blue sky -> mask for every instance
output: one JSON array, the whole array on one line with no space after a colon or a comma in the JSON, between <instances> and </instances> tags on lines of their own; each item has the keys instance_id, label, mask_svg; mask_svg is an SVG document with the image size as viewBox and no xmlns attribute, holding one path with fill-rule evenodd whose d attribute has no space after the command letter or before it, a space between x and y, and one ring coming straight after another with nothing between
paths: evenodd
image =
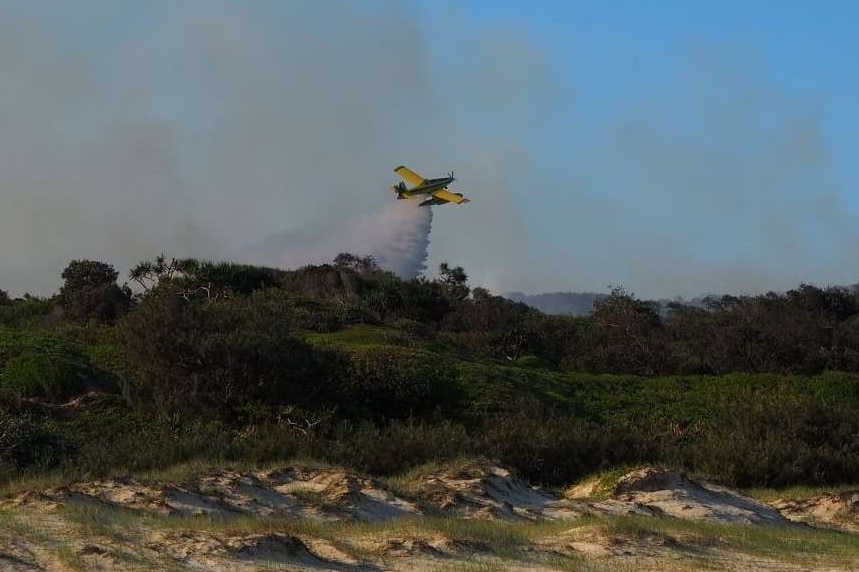
<instances>
[{"instance_id":1,"label":"blue sky","mask_svg":"<svg viewBox=\"0 0 859 572\"><path fill-rule=\"evenodd\" d=\"M556 90L565 95L553 102L550 123L531 135L540 173L568 169L576 163L570 156L607 132L646 99L654 117L648 129L660 129L663 139L708 141L713 152L724 151L750 156L736 187L753 196L757 162L790 161L789 156L761 151L775 125L804 122L818 134L815 152L823 156L814 173L788 170L783 177L768 176L773 187L763 193L762 205L748 198L715 220L692 214L698 207L694 198L676 210L675 217L701 217L712 225L710 236L696 236L689 249L651 260L656 274L669 265L693 262L698 268L691 273L706 276L709 263L726 265L722 276L690 277L691 289L678 277L675 293L693 295L713 279L713 291L737 289L748 292L790 287L802 280L826 284L856 281L856 262L855 218L859 210L859 174L854 157L859 144L859 63L853 25L859 6L849 1L730 1L708 2L614 0L606 2L529 2L472 0L465 3L468 19L475 28L489 25L518 31L540 48ZM571 235L560 213L577 208L575 183L566 189L551 188L525 206L535 250L547 253L544 268L563 257L556 243ZM713 83L714 98L753 99L745 113L769 113L768 96L774 97L770 126L754 125L726 132L723 139L714 141L709 122L698 119L709 105L688 98L686 82ZM628 203L627 214L603 213L633 226L631 211L647 218L663 199L667 189L653 191L634 177L603 172L601 181L589 180L587 185L598 190L591 200ZM670 295L672 287L648 276L636 283L646 270L627 273L630 289L644 288L650 295ZM428 22L440 22L455 3L422 3ZM797 237L778 237L782 226L805 227L796 258L790 252ZM819 199L844 216L804 217ZM666 240L685 242L694 229L679 225L679 233L671 235L669 218L659 222L667 227ZM761 221L781 216L780 198L793 203L778 225ZM637 239L635 231L619 236L619 252ZM441 45L437 51L440 64L454 56ZM562 287L563 281L547 275L547 285ZM592 231L597 234L607 221L595 220ZM766 226L766 245L754 230ZM752 135L750 140L730 139L730 135ZM596 259L608 255L608 250L597 249ZM634 252L635 264L641 264L642 253ZM833 235L831 226L845 227ZM612 166L623 172L623 161ZM748 269L747 280L737 275ZM738 228L726 228L735 219Z\"/></svg>"},{"instance_id":2,"label":"blue sky","mask_svg":"<svg viewBox=\"0 0 859 572\"><path fill-rule=\"evenodd\" d=\"M821 116L832 155L840 175L855 188L858 173L851 166L859 138L859 54L854 24L859 15L859 5L849 0L827 0L820 2L805 0L704 0L693 2L682 0L610 0L602 2L536 0L532 2L509 0L470 0L465 3L469 17L476 25L487 22L516 25L539 42L557 81L576 91L582 105L598 116L612 113L612 106L623 105L631 90L644 89L676 62L679 54L705 46L724 51L727 57L756 59L763 71L786 90L818 101L824 111ZM423 8L430 19L441 3L424 1ZM859 192L845 195L853 209L859 209ZM564 112L575 113L570 107Z\"/></svg>"},{"instance_id":3,"label":"blue sky","mask_svg":"<svg viewBox=\"0 0 859 572\"><path fill-rule=\"evenodd\" d=\"M516 27L539 45L552 73L552 79L574 94L576 101L560 108L556 120L562 123L577 114L587 114L597 123L625 105L636 91L651 89L653 82L664 81L685 50L709 49L724 52L727 62L742 67L744 58L752 59L773 82L799 97L806 97L818 104L831 158L846 188L856 188L859 181L854 158L859 142L859 45L854 24L859 15L859 4L846 0L811 1L807 0L704 0L693 2L682 0L610 0L603 2L537 0L530 2L511 0L469 0L461 3L475 27L488 24ZM421 1L428 25L442 21L445 2ZM845 192L844 197L851 210L859 210L859 192ZM452 57L441 45L441 60Z\"/></svg>"},{"instance_id":4,"label":"blue sky","mask_svg":"<svg viewBox=\"0 0 859 572\"><path fill-rule=\"evenodd\" d=\"M853 157L859 145L859 43L851 28L859 9L854 2L622 0L584 1L440 0L253 0L52 1L0 0L0 198L0 289L48 293L56 288L60 269L73 257L102 258L122 269L159 252L215 258L237 257L244 247L274 235L332 233L348 219L377 214L390 196L370 191L393 183L392 167L403 162L429 174L456 169L459 188L474 199L464 208L436 209L430 246L430 269L442 261L463 265L473 281L497 291L602 291L617 283L644 297L785 289L803 282L842 284L859 282L859 170Z\"/></svg>"}]
</instances>

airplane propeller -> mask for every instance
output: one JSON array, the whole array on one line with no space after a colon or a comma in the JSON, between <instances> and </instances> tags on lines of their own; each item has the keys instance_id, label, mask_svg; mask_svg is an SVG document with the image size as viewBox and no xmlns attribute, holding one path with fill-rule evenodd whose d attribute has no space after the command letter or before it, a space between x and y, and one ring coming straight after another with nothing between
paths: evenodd
<instances>
[{"instance_id":1,"label":"airplane propeller","mask_svg":"<svg viewBox=\"0 0 859 572\"><path fill-rule=\"evenodd\" d=\"M448 173L448 177L453 180L455 180L454 171L452 171Z\"/></svg>"}]
</instances>

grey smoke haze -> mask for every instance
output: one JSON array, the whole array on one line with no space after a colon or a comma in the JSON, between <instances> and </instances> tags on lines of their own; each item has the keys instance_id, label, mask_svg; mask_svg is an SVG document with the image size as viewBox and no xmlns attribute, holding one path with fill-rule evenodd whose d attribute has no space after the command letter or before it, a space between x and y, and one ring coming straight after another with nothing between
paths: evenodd
<instances>
[{"instance_id":1,"label":"grey smoke haze","mask_svg":"<svg viewBox=\"0 0 859 572\"><path fill-rule=\"evenodd\" d=\"M766 66L746 63L746 53L688 48L689 60L620 95L595 120L586 104L589 86L576 82L575 64L558 70L538 42L518 26L476 25L450 7L441 52L427 48L441 39L412 3L333 0L238 3L221 0L33 2L0 1L0 289L47 294L57 289L60 271L72 257L108 260L124 273L139 259L166 254L221 259L254 255L258 262L276 265L361 247L376 252L406 244L387 237L394 167L402 162L431 176L455 169L458 189L473 199L467 206L437 209L427 264L431 271L442 259L464 267L474 283L499 291L605 291L607 284L624 284L639 295L652 297L789 287L800 281L853 283L859 264L855 221L845 213L820 129L819 103L798 98L768 80ZM261 253L252 247L276 239L283 245ZM560 86L575 83L575 99Z\"/></svg>"},{"instance_id":2,"label":"grey smoke haze","mask_svg":"<svg viewBox=\"0 0 859 572\"><path fill-rule=\"evenodd\" d=\"M477 39L462 61L473 60L480 77L461 74L453 91L434 83L417 15L407 4L396 2L299 1L264 4L193 0L142 4L88 0L77 4L0 2L0 187L0 286L15 293L56 291L60 271L71 258L86 257L110 261L124 272L138 260L164 252L174 256L233 257L271 235L336 227L380 211L392 197L386 188L396 179L391 169L401 162L430 173L466 167L466 180L480 189L482 173L517 167L507 157L525 153L517 141L494 142L488 134L456 124L452 108L482 101L487 83L510 69ZM492 187L493 200L474 212L445 213L449 217L467 217L475 230L472 243L516 254L523 235L503 182ZM510 95L501 108L526 105L535 86ZM485 252L484 261L471 269L476 276L501 264L500 257ZM481 234L498 219L508 222L504 237ZM502 41L515 54L520 40ZM483 112L499 117L487 100ZM277 263L280 256L262 262Z\"/></svg>"}]
</instances>

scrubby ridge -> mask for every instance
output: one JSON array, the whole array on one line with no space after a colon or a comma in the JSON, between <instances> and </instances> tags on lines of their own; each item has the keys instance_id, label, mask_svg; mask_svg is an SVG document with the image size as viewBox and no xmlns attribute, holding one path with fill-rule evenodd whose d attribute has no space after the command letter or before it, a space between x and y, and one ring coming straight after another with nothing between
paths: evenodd
<instances>
[{"instance_id":1,"label":"scrubby ridge","mask_svg":"<svg viewBox=\"0 0 859 572\"><path fill-rule=\"evenodd\" d=\"M786 294L714 300L707 309L675 307L667 317L620 289L600 300L589 318L552 317L468 285L464 270L443 264L438 278L403 281L366 259L343 254L332 263L289 271L233 264L160 258L140 264L129 273L138 292L117 284L118 272L102 262L74 261L64 271L61 291L53 298L2 298L0 317L0 480L23 474L62 474L83 479L150 470L196 460L252 464L302 456L378 475L398 474L425 463L475 455L497 459L534 483L561 487L591 472L624 465L658 462L736 486L849 483L859 471L859 417L859 382L850 359L859 339L852 332L859 308L854 292L803 286Z\"/></svg>"}]
</instances>

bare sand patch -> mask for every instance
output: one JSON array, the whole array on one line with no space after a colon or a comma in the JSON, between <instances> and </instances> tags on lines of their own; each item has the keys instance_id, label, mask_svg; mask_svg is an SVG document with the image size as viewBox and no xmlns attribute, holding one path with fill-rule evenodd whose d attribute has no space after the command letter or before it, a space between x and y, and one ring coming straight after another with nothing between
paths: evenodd
<instances>
[{"instance_id":1,"label":"bare sand patch","mask_svg":"<svg viewBox=\"0 0 859 572\"><path fill-rule=\"evenodd\" d=\"M560 519L576 518L585 513L585 507L578 503L566 501L558 496L536 489L516 479L508 469L486 462L478 461L447 469L442 469L418 477L412 487L414 495L437 512L463 518L514 520Z\"/></svg>"},{"instance_id":2,"label":"bare sand patch","mask_svg":"<svg viewBox=\"0 0 859 572\"><path fill-rule=\"evenodd\" d=\"M830 527L855 533L859 533L859 491L842 491L813 496L805 499L778 499L769 503L787 518L793 521L820 527Z\"/></svg>"},{"instance_id":3,"label":"bare sand patch","mask_svg":"<svg viewBox=\"0 0 859 572\"><path fill-rule=\"evenodd\" d=\"M637 514L649 516L670 516L674 518L748 524L789 526L791 522L771 506L734 490L702 480L694 480L678 472L656 467L646 467L626 474L617 481L608 500L594 502L590 505L594 510L612 514Z\"/></svg>"}]
</instances>

